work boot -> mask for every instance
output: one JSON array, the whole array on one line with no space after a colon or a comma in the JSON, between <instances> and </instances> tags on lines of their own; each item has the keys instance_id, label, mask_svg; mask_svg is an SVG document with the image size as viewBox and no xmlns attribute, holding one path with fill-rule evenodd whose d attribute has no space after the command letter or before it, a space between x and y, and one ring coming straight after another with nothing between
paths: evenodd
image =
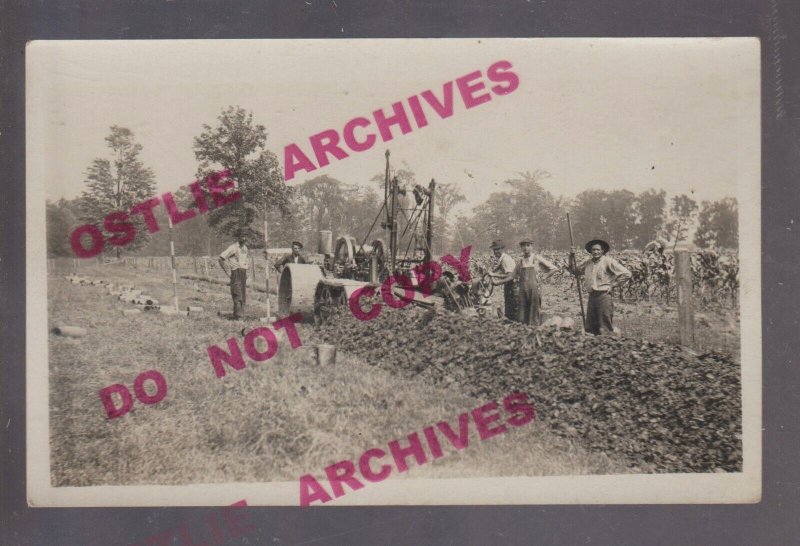
<instances>
[{"instance_id":1,"label":"work boot","mask_svg":"<svg viewBox=\"0 0 800 546\"><path fill-rule=\"evenodd\" d=\"M242 305L239 301L234 301L233 319L236 320L240 320L242 317Z\"/></svg>"}]
</instances>

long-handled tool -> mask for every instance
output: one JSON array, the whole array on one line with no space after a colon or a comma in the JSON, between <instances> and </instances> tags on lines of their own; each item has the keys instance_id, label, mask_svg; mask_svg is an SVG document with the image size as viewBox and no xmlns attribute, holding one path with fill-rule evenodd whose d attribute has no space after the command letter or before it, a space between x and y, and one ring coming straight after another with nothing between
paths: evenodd
<instances>
[{"instance_id":1,"label":"long-handled tool","mask_svg":"<svg viewBox=\"0 0 800 546\"><path fill-rule=\"evenodd\" d=\"M577 270L577 264L575 252L571 250L569 256L570 267L575 274L577 290L579 298L582 322L585 331L586 321L582 292L581 283ZM574 243L573 232L569 213L567 213L567 218L571 248L574 248Z\"/></svg>"}]
</instances>

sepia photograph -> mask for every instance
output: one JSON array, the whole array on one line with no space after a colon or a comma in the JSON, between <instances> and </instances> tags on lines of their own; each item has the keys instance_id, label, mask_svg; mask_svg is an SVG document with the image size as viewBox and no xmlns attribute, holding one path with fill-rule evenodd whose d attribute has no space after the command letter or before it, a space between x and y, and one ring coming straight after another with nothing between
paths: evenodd
<instances>
[{"instance_id":1,"label":"sepia photograph","mask_svg":"<svg viewBox=\"0 0 800 546\"><path fill-rule=\"evenodd\" d=\"M756 38L473 39L33 41L26 47L27 495L32 506L223 506L245 501L248 506L639 503L753 503L761 496L761 293L760 46Z\"/></svg>"}]
</instances>

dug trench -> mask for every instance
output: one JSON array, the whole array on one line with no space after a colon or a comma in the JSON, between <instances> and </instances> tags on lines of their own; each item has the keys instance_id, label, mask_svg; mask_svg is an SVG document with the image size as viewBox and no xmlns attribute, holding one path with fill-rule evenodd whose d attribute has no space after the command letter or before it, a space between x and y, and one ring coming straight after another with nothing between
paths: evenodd
<instances>
[{"instance_id":1,"label":"dug trench","mask_svg":"<svg viewBox=\"0 0 800 546\"><path fill-rule=\"evenodd\" d=\"M635 472L736 472L742 470L740 369L738 363L727 355L712 353L694 355L677 346L613 336L591 337L576 331L551 328L537 328L492 318L482 320L450 313L408 308L384 312L372 321L361 321L345 310L317 330L324 341L335 344L340 351L363 358L367 363L436 385L452 386L478 398L493 399L514 391L527 392L537 409L537 415L555 434L569 438L588 450L624 461Z\"/></svg>"}]
</instances>

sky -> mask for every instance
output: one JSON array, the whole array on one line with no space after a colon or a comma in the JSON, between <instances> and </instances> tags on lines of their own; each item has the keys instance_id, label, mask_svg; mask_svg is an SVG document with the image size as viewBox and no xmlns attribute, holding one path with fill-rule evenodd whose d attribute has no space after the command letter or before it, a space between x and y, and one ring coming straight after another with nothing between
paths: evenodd
<instances>
[{"instance_id":1,"label":"sky","mask_svg":"<svg viewBox=\"0 0 800 546\"><path fill-rule=\"evenodd\" d=\"M290 185L325 173L344 182L370 185L369 179L384 168L384 150L390 149L395 166L405 161L421 181L454 182L467 197L466 209L480 203L520 171L547 170L551 176L543 183L548 190L569 198L589 188L627 189L637 193L652 187L666 189L669 195L692 192L697 201L744 195L744 189L760 182L759 46L757 39L475 39L363 40L35 41L26 50L28 177L43 185L46 199L74 198L83 191L86 170L94 158L111 156L104 140L113 124L130 128L143 148L141 160L155 172L159 192L172 191L191 182L198 166L192 148L194 138L230 104L252 111L255 121L268 129L268 145L283 165L284 147L295 142L313 159L309 137L326 129L340 130L355 116L371 117L376 108L389 112L392 104L428 89L441 96L443 84L476 70L485 71L495 61L508 60L519 78L518 89L467 110L456 90L454 115L442 120L429 112L429 125L339 160L309 173L299 172Z\"/></svg>"}]
</instances>

